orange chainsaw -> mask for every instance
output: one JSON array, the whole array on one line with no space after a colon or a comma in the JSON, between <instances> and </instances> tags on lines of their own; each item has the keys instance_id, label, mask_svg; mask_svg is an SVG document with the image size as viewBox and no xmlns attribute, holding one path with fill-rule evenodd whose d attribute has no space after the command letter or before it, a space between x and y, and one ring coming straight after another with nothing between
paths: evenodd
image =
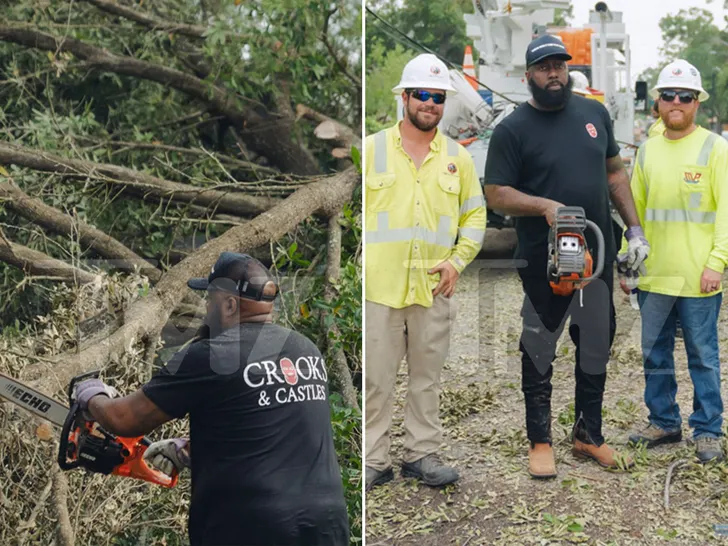
<instances>
[{"instance_id":1,"label":"orange chainsaw","mask_svg":"<svg viewBox=\"0 0 728 546\"><path fill-rule=\"evenodd\" d=\"M58 462L61 469L68 470L80 467L90 471L139 479L170 488L178 483L178 474L175 469L172 475L165 474L147 465L143 455L151 443L145 436L126 438L114 435L103 429L97 422L86 419L78 405L72 398L73 389L76 383L91 377L98 377L99 373L95 371L75 377L71 382L68 389L70 408L1 373L0 374L0 396L14 403L62 428L58 457Z\"/></svg>"},{"instance_id":2,"label":"orange chainsaw","mask_svg":"<svg viewBox=\"0 0 728 546\"><path fill-rule=\"evenodd\" d=\"M554 293L561 296L569 296L576 290L584 288L589 282L600 276L603 270L605 242L602 232L595 223L587 219L583 207L565 206L557 209L556 216L549 233L547 274L550 285ZM593 270L594 262L587 246L585 234L587 228L591 229L596 235L598 246L597 270Z\"/></svg>"}]
</instances>

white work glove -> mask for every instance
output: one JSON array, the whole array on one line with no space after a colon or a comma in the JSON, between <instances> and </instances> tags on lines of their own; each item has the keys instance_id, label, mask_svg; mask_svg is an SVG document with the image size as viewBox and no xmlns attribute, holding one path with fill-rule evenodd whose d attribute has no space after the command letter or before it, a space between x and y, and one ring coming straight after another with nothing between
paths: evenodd
<instances>
[{"instance_id":1,"label":"white work glove","mask_svg":"<svg viewBox=\"0 0 728 546\"><path fill-rule=\"evenodd\" d=\"M627 252L618 255L617 259L618 263L618 270L623 273L630 270L639 275L646 275L646 269L643 262L649 257L650 246L644 235L643 229L639 226L633 226L626 231L625 236L628 242Z\"/></svg>"},{"instance_id":2,"label":"white work glove","mask_svg":"<svg viewBox=\"0 0 728 546\"><path fill-rule=\"evenodd\" d=\"M175 467L179 473L185 468L190 468L191 464L191 460L189 450L189 440L185 438L178 438L159 441L151 444L144 454L144 458L148 463L167 475L171 475Z\"/></svg>"}]
</instances>

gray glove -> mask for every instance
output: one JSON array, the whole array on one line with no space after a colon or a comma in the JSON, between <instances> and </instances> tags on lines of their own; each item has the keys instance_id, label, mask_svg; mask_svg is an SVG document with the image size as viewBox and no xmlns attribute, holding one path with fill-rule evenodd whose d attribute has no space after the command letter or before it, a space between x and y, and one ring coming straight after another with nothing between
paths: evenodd
<instances>
[{"instance_id":1,"label":"gray glove","mask_svg":"<svg viewBox=\"0 0 728 546\"><path fill-rule=\"evenodd\" d=\"M633 226L626 231L625 236L628 242L628 248L626 253L619 254L617 258L619 271L623 273L630 270L641 275L646 275L646 269L643 262L649 257L650 246L644 235L643 229L639 226Z\"/></svg>"},{"instance_id":2,"label":"gray glove","mask_svg":"<svg viewBox=\"0 0 728 546\"><path fill-rule=\"evenodd\" d=\"M97 378L91 378L78 383L74 386L71 398L78 403L81 410L84 416L87 420L92 420L93 418L88 410L88 405L91 399L97 395L103 395L112 398L119 397L119 392L113 387L107 385Z\"/></svg>"},{"instance_id":3,"label":"gray glove","mask_svg":"<svg viewBox=\"0 0 728 546\"><path fill-rule=\"evenodd\" d=\"M189 440L185 438L177 438L159 441L151 444L144 454L144 458L148 463L167 475L171 475L175 467L179 473L185 468L191 467L191 459L189 451Z\"/></svg>"},{"instance_id":4,"label":"gray glove","mask_svg":"<svg viewBox=\"0 0 728 546\"><path fill-rule=\"evenodd\" d=\"M74 385L72 396L73 400L77 401L81 409L85 410L88 409L88 404L92 397L100 394L112 398L116 397L120 394L112 387L107 385L97 378L91 378L93 379L88 379Z\"/></svg>"}]
</instances>

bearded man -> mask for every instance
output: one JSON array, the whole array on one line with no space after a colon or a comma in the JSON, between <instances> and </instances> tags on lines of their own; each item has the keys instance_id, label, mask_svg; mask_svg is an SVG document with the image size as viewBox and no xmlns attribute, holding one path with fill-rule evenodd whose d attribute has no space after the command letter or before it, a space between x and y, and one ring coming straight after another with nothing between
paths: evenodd
<instances>
[{"instance_id":1,"label":"bearded man","mask_svg":"<svg viewBox=\"0 0 728 546\"><path fill-rule=\"evenodd\" d=\"M366 141L366 226L365 230L366 328L365 376L366 380L366 489L393 480L389 438L397 372L403 358L407 358L409 378L404 420L405 431L402 475L418 479L430 486L443 486L458 480L456 469L443 463L437 455L443 436L439 415L440 374L449 351L450 329L455 313L452 299L460 273L477 255L485 235L486 211L481 187L471 155L460 145L436 129L443 115L446 98L454 92L446 65L434 55L423 54L410 61L404 68L401 81L392 91L401 95L405 119L392 127L368 137Z\"/></svg>"},{"instance_id":2,"label":"bearded man","mask_svg":"<svg viewBox=\"0 0 728 546\"><path fill-rule=\"evenodd\" d=\"M618 467L618 454L604 442L601 413L607 366L616 326L612 297L613 269L616 253L610 210L610 197L628 228L628 264L636 269L648 254L649 246L643 235L630 190L629 179L620 156L608 111L598 102L573 94L567 63L571 58L562 42L554 36L544 35L532 40L526 51L526 76L532 97L495 127L490 143L485 171L485 195L490 207L516 217L517 248L515 257L526 264L518 270L525 295L521 313L523 324L520 346L522 357L522 389L525 398L530 476L537 478L554 478L557 474L552 446L551 426L552 360L567 317L571 316L569 333L576 346L575 424L572 433L572 452L576 457L592 459L604 467ZM606 241L603 273L576 297L555 295L547 278L548 233L558 208L566 205L583 207L587 218L598 225ZM586 241L594 256L595 240L589 231ZM623 459L624 464L631 465L631 460Z\"/></svg>"},{"instance_id":3,"label":"bearded man","mask_svg":"<svg viewBox=\"0 0 728 546\"><path fill-rule=\"evenodd\" d=\"M721 445L723 404L721 396L720 361L717 323L722 300L722 276L728 260L728 195L723 195L728 189L728 143L718 135L696 125L695 118L700 104L709 98L697 69L684 60L677 60L666 66L660 73L656 87L652 90L665 130L663 134L648 139L639 149L631 186L638 213L654 248L638 283L638 298L642 320L642 347L645 382L644 400L649 410L648 426L630 436L631 443L644 442L648 448L662 444L679 442L682 438L682 420L676 399L677 387L673 354L677 320L681 324L693 389L693 412L689 419L698 460L703 463L721 460L723 456Z\"/></svg>"}]
</instances>

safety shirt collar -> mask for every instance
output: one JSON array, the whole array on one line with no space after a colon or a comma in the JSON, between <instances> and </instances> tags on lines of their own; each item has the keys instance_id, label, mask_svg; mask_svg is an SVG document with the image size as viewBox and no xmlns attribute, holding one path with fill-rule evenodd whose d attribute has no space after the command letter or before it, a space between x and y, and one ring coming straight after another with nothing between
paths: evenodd
<instances>
[{"instance_id":1,"label":"safety shirt collar","mask_svg":"<svg viewBox=\"0 0 728 546\"><path fill-rule=\"evenodd\" d=\"M439 128L436 128L435 136L431 142L430 147L431 151L436 153L440 151L442 143L443 138L444 138ZM395 145L397 149L402 149L402 139L400 129L400 124L403 122L399 121L393 128L393 132Z\"/></svg>"}]
</instances>

